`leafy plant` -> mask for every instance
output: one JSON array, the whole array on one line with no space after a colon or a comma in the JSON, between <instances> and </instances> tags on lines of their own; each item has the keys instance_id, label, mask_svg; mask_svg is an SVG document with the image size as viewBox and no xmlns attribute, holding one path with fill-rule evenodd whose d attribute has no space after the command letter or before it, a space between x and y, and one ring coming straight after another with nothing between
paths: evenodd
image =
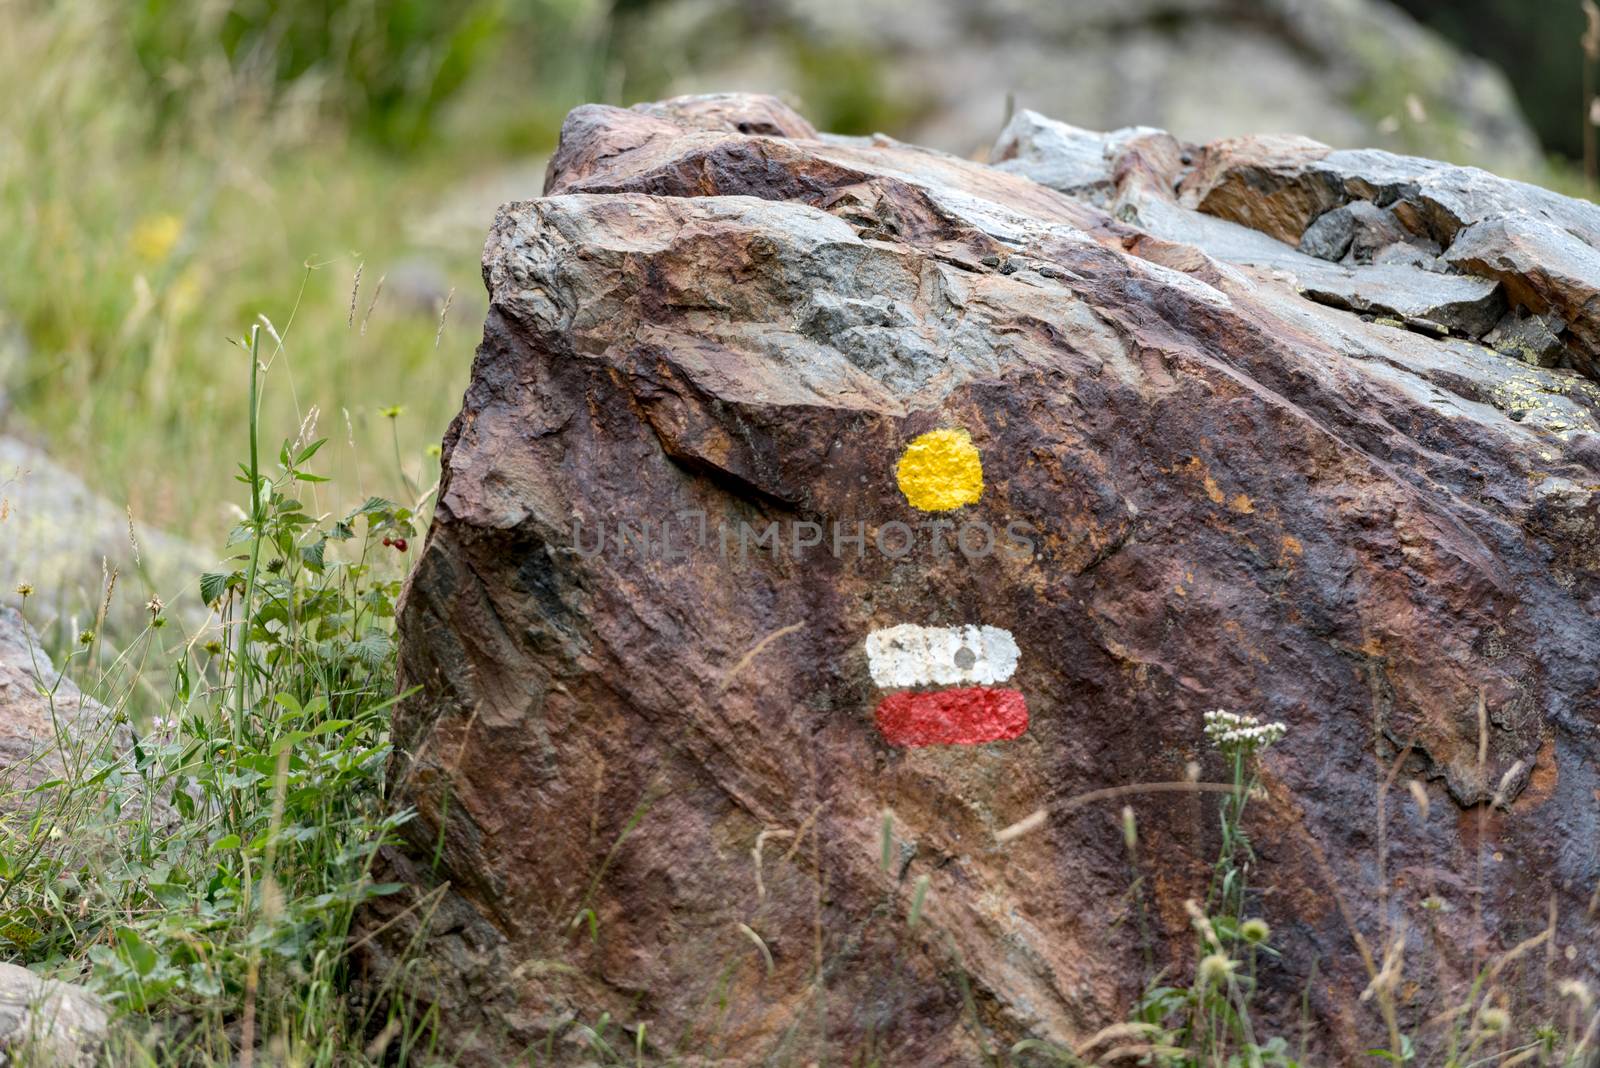
<instances>
[{"instance_id":1,"label":"leafy plant","mask_svg":"<svg viewBox=\"0 0 1600 1068\"><path fill-rule=\"evenodd\" d=\"M324 107L387 147L413 148L429 134L436 113L461 87L471 72L487 58L501 31L504 4L491 0L446 4L418 1L337 3L326 0L294 0L286 3L240 0L198 7L187 0L146 0L128 7L127 28L135 52L169 119L181 116L179 100L198 70L220 60L236 75L258 80L273 97L313 87Z\"/></svg>"},{"instance_id":2,"label":"leafy plant","mask_svg":"<svg viewBox=\"0 0 1600 1068\"><path fill-rule=\"evenodd\" d=\"M59 971L87 967L88 977L128 1019L119 1042L160 1042L163 1063L228 1063L264 1045L295 1064L343 1064L359 1058L362 1025L345 1004L346 943L353 913L363 901L399 889L371 880L372 859L410 814L387 811L382 792L394 682L393 619L405 539L416 534L413 509L376 497L336 521L312 514L306 503L323 479L310 469L326 440L285 440L270 474L261 469L257 427L259 335L253 332L248 347L252 375L249 461L240 468L248 506L229 540L229 567L200 577L199 592L219 628L192 635L175 650L163 650L165 609L153 600L151 625L100 680L103 694L128 694L150 659L175 651L170 700L144 727L116 726L125 704L65 776L35 790L32 816L2 825L0 944L10 955Z\"/></svg>"},{"instance_id":3,"label":"leafy plant","mask_svg":"<svg viewBox=\"0 0 1600 1068\"><path fill-rule=\"evenodd\" d=\"M1154 985L1145 992L1132 1013L1132 1021L1162 1031L1160 1063L1187 1068L1260 1068L1264 1066L1299 1067L1283 1038L1257 1036L1251 1023L1251 1006L1255 995L1258 957L1275 953L1269 945L1270 929L1264 920L1249 916L1248 877L1255 858L1244 824L1246 808L1259 786L1259 753L1283 737L1286 726L1222 710L1205 713L1205 734L1231 767L1233 789L1223 794L1219 809L1220 847L1205 903L1186 903L1197 940L1194 978L1188 986Z\"/></svg>"}]
</instances>

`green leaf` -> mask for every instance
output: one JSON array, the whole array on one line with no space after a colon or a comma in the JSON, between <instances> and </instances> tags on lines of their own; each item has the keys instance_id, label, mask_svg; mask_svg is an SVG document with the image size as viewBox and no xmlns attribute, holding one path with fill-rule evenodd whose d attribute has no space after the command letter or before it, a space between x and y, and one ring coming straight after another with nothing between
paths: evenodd
<instances>
[{"instance_id":1,"label":"green leaf","mask_svg":"<svg viewBox=\"0 0 1600 1068\"><path fill-rule=\"evenodd\" d=\"M383 664L394 646L388 636L379 631L370 631L360 640L352 644L350 648L353 656L369 668L377 668Z\"/></svg>"},{"instance_id":2,"label":"green leaf","mask_svg":"<svg viewBox=\"0 0 1600 1068\"><path fill-rule=\"evenodd\" d=\"M219 600L225 595L231 580L237 573L228 574L211 572L202 573L200 581L200 595L203 602L208 605L212 604Z\"/></svg>"},{"instance_id":3,"label":"green leaf","mask_svg":"<svg viewBox=\"0 0 1600 1068\"><path fill-rule=\"evenodd\" d=\"M298 730L293 730L279 737L268 751L275 756L285 750L299 744L309 736L309 732Z\"/></svg>"},{"instance_id":4,"label":"green leaf","mask_svg":"<svg viewBox=\"0 0 1600 1068\"><path fill-rule=\"evenodd\" d=\"M296 466L304 463L316 454L326 443L330 439L324 438L316 441L306 446L295 456L294 461Z\"/></svg>"},{"instance_id":5,"label":"green leaf","mask_svg":"<svg viewBox=\"0 0 1600 1068\"><path fill-rule=\"evenodd\" d=\"M211 847L211 852L222 852L237 849L241 844L241 839L239 835L235 834L228 834L218 839Z\"/></svg>"},{"instance_id":6,"label":"green leaf","mask_svg":"<svg viewBox=\"0 0 1600 1068\"><path fill-rule=\"evenodd\" d=\"M156 950L143 941L137 931L128 927L120 927L116 931L120 955L140 977L146 976L153 972L159 960Z\"/></svg>"}]
</instances>

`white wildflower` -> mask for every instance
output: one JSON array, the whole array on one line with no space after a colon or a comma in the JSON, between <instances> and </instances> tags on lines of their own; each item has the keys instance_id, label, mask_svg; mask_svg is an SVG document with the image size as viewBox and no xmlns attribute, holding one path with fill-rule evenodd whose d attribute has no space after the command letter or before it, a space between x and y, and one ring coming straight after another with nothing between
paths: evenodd
<instances>
[{"instance_id":1,"label":"white wildflower","mask_svg":"<svg viewBox=\"0 0 1600 1068\"><path fill-rule=\"evenodd\" d=\"M1286 724L1279 722L1264 723L1254 716L1237 714L1220 709L1204 713L1204 734L1220 749L1243 748L1253 750L1267 747L1281 739L1287 732Z\"/></svg>"}]
</instances>

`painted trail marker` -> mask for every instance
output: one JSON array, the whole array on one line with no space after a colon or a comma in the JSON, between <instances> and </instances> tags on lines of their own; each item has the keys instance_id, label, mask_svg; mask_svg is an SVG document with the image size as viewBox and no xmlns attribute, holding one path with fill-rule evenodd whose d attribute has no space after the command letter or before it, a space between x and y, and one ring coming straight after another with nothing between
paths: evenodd
<instances>
[{"instance_id":1,"label":"painted trail marker","mask_svg":"<svg viewBox=\"0 0 1600 1068\"><path fill-rule=\"evenodd\" d=\"M1002 628L978 623L944 628L907 623L871 631L865 642L870 674L877 686L890 691L878 704L874 718L883 737L894 746L977 744L1012 739L1027 731L1029 719L1025 698L1019 690L1001 687L1015 672L1020 653L1012 633ZM948 511L978 502L983 492L983 471L979 452L965 429L938 429L919 436L905 449L896 468L896 480L908 503L922 511Z\"/></svg>"}]
</instances>

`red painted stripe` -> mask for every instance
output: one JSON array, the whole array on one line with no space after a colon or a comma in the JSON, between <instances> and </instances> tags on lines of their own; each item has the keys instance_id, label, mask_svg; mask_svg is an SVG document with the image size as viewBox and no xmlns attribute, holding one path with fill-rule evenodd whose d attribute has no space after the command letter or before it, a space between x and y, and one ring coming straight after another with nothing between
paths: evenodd
<instances>
[{"instance_id":1,"label":"red painted stripe","mask_svg":"<svg viewBox=\"0 0 1600 1068\"><path fill-rule=\"evenodd\" d=\"M901 691L885 697L875 711L876 724L890 745L913 747L932 745L978 744L1016 738L1026 731L1030 720L1025 700L1019 690L977 686L925 691Z\"/></svg>"}]
</instances>

